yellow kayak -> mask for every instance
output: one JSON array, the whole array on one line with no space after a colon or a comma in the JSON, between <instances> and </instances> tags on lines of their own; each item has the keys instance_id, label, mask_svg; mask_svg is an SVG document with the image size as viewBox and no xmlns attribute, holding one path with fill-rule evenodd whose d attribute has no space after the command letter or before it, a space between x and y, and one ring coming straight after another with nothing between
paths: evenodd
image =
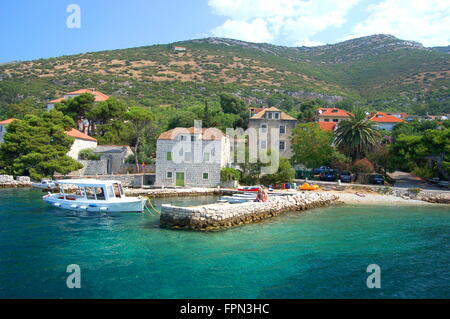
<instances>
[{"instance_id":1,"label":"yellow kayak","mask_svg":"<svg viewBox=\"0 0 450 319\"><path fill-rule=\"evenodd\" d=\"M304 184L300 186L300 190L318 190L319 188L319 186L317 185L311 185L308 183L304 183Z\"/></svg>"}]
</instances>

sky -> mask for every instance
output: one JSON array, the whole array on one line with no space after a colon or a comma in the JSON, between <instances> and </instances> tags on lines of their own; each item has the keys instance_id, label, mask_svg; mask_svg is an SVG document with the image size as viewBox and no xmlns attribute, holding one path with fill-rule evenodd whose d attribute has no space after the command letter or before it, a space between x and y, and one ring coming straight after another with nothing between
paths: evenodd
<instances>
[{"instance_id":1,"label":"sky","mask_svg":"<svg viewBox=\"0 0 450 319\"><path fill-rule=\"evenodd\" d=\"M29 60L88 52L168 43L212 36L233 38L253 42L263 42L288 46L312 46L335 43L353 38L375 34L391 34L401 39L418 41L428 47L450 45L450 0L159 0L2 0L0 6L0 62Z\"/></svg>"}]
</instances>

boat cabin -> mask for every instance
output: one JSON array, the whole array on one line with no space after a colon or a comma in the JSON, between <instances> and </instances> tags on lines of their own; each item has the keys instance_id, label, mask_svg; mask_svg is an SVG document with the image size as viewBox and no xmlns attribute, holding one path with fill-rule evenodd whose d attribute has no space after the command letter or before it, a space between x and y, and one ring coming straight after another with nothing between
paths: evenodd
<instances>
[{"instance_id":1,"label":"boat cabin","mask_svg":"<svg viewBox=\"0 0 450 319\"><path fill-rule=\"evenodd\" d=\"M70 179L72 180L61 180L57 181L60 189L60 195L59 199L70 200L84 199L87 200L103 200L108 201L116 199L124 198L125 194L122 185L120 181L110 181L92 180L88 179L82 180Z\"/></svg>"}]
</instances>

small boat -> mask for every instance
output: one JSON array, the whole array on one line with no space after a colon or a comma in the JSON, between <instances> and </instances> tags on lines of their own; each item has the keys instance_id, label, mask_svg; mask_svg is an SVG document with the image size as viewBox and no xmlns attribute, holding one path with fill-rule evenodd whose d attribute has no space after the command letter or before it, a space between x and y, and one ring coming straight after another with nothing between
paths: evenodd
<instances>
[{"instance_id":1,"label":"small boat","mask_svg":"<svg viewBox=\"0 0 450 319\"><path fill-rule=\"evenodd\" d=\"M59 193L53 193L43 196L43 201L55 207L65 209L78 211L101 212L143 212L147 199L142 197L126 197L123 190L122 185L120 181L109 181L90 179L70 179L66 180L61 180L57 181L60 191Z\"/></svg>"},{"instance_id":2,"label":"small boat","mask_svg":"<svg viewBox=\"0 0 450 319\"><path fill-rule=\"evenodd\" d=\"M300 186L300 190L318 190L319 188L319 186L317 185L310 185L309 183L305 183Z\"/></svg>"},{"instance_id":3,"label":"small boat","mask_svg":"<svg viewBox=\"0 0 450 319\"><path fill-rule=\"evenodd\" d=\"M238 188L238 191L245 192L255 192L259 191L260 187L256 186L246 186Z\"/></svg>"},{"instance_id":4,"label":"small boat","mask_svg":"<svg viewBox=\"0 0 450 319\"><path fill-rule=\"evenodd\" d=\"M42 179L40 183L32 183L32 187L35 188L37 188L45 190L50 189L48 190L57 188L57 186L53 180L49 179Z\"/></svg>"}]
</instances>

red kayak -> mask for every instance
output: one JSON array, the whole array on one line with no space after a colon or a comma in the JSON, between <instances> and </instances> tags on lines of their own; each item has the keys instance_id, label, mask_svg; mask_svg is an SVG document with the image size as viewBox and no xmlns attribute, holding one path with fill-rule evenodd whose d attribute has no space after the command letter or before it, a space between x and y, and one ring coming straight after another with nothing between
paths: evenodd
<instances>
[{"instance_id":1,"label":"red kayak","mask_svg":"<svg viewBox=\"0 0 450 319\"><path fill-rule=\"evenodd\" d=\"M238 188L238 191L249 192L255 192L259 191L260 188L256 186L248 186L244 187Z\"/></svg>"}]
</instances>

